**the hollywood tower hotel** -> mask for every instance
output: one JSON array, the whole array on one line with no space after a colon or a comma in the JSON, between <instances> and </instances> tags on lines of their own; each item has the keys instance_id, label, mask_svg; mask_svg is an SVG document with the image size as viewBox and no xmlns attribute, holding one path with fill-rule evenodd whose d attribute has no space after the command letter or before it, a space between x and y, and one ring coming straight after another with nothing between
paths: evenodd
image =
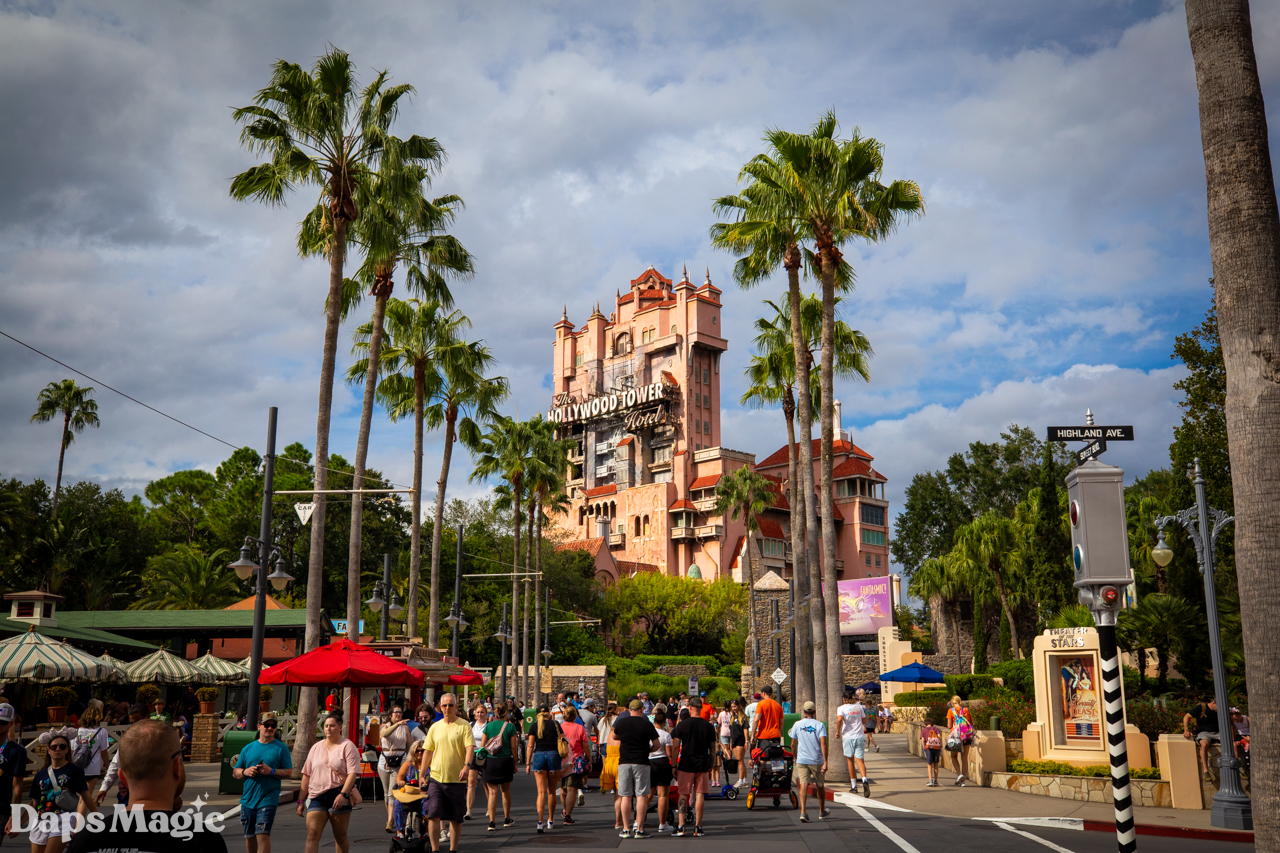
<instances>
[{"instance_id":1,"label":"the hollywood tower hotel","mask_svg":"<svg viewBox=\"0 0 1280 853\"><path fill-rule=\"evenodd\" d=\"M553 352L554 397L548 415L560 425L560 436L575 439L568 511L556 520L563 547L591 551L598 579L609 581L647 571L712 580L727 576L741 581L739 560L746 532L742 521L715 513L715 487L723 475L755 462L755 455L721 447L721 356L729 346L722 334L722 294L707 277L699 287L685 274L675 283L650 267L616 296L607 316L598 304L581 327L564 315L556 325ZM840 433L835 456L838 574L845 579L888 574L885 479L870 466L871 458ZM753 558L758 574L767 568L790 577L789 519L786 446L760 463L759 470L778 485L774 500L760 519Z\"/></svg>"}]
</instances>

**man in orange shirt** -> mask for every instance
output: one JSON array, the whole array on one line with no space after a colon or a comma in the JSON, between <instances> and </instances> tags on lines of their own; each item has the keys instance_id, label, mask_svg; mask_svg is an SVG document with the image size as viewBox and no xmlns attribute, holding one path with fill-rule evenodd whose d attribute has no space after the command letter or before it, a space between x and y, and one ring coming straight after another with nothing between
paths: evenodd
<instances>
[{"instance_id":1,"label":"man in orange shirt","mask_svg":"<svg viewBox=\"0 0 1280 853\"><path fill-rule=\"evenodd\" d=\"M753 726L753 738L759 746L782 745L782 734L781 727L783 719L783 707L773 699L773 687L766 685L762 690L763 696L757 705L752 722Z\"/></svg>"},{"instance_id":2,"label":"man in orange shirt","mask_svg":"<svg viewBox=\"0 0 1280 853\"><path fill-rule=\"evenodd\" d=\"M711 721L714 710L710 702L707 701L705 691L700 694L701 708L699 712L701 718L709 722Z\"/></svg>"}]
</instances>

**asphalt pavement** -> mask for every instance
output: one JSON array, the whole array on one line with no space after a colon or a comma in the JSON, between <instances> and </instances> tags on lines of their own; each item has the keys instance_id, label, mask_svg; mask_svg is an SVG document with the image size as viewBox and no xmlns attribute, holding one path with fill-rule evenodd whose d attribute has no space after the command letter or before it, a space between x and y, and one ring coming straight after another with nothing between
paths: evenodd
<instances>
[{"instance_id":1,"label":"asphalt pavement","mask_svg":"<svg viewBox=\"0 0 1280 853\"><path fill-rule=\"evenodd\" d=\"M646 839L620 839L613 825L612 797L589 791L586 805L575 810L576 825L565 827L558 818L554 831L540 834L535 831L534 782L521 773L513 784L513 827L488 833L482 811L465 824L458 851L497 851L512 848L540 849L619 850L628 853L656 853L696 847L707 853L844 853L848 851L885 851L889 853L1045 853L1046 849L1064 853L1108 853L1117 849L1114 834L1041 825L1028 818L977 819L938 816L866 804L861 797L842 794L831 804L829 819L802 824L785 798L777 809L767 797L748 810L744 799L707 801L703 825L706 836L677 838L653 835ZM385 812L382 803L367 801L353 814L350 835L353 853L389 850L391 837L384 832ZM1221 850L1230 853L1252 853L1253 845L1239 842L1175 838L1139 837L1138 850L1202 853ZM306 836L302 821L289 804L282 804L273 835L273 851L301 851ZM229 820L226 838L231 853L242 851L238 819ZM334 850L332 839L327 832L321 850ZM656 818L651 813L646 829L656 832ZM810 816L816 818L816 801L809 799Z\"/></svg>"}]
</instances>

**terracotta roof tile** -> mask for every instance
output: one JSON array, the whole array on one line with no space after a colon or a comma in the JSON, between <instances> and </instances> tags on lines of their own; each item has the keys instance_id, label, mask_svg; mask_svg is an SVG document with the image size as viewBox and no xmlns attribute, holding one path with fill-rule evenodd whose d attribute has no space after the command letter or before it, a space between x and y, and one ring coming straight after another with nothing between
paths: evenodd
<instances>
[{"instance_id":1,"label":"terracotta roof tile","mask_svg":"<svg viewBox=\"0 0 1280 853\"><path fill-rule=\"evenodd\" d=\"M640 572L657 573L659 569L658 565L646 563L629 561L617 561L617 565L620 577L625 577L633 575Z\"/></svg>"},{"instance_id":2,"label":"terracotta roof tile","mask_svg":"<svg viewBox=\"0 0 1280 853\"><path fill-rule=\"evenodd\" d=\"M617 494L617 487L615 483L607 485L585 490L585 497L591 498Z\"/></svg>"},{"instance_id":3,"label":"terracotta roof tile","mask_svg":"<svg viewBox=\"0 0 1280 853\"><path fill-rule=\"evenodd\" d=\"M847 441L833 441L833 453L838 454L849 454L865 460L869 462L874 458L860 448ZM785 445L762 461L757 463L757 468L768 468L788 465L787 447ZM818 460L821 450L821 439L814 439L812 443L812 453L814 458Z\"/></svg>"},{"instance_id":4,"label":"terracotta roof tile","mask_svg":"<svg viewBox=\"0 0 1280 853\"><path fill-rule=\"evenodd\" d=\"M581 550L585 551L594 556L598 554L605 540L602 536L583 540L572 540L560 543L555 546L555 551Z\"/></svg>"},{"instance_id":5,"label":"terracotta roof tile","mask_svg":"<svg viewBox=\"0 0 1280 853\"><path fill-rule=\"evenodd\" d=\"M686 499L679 499L675 501L668 507L669 511L684 510L696 510L695 505L690 501Z\"/></svg>"},{"instance_id":6,"label":"terracotta roof tile","mask_svg":"<svg viewBox=\"0 0 1280 853\"><path fill-rule=\"evenodd\" d=\"M757 522L761 535L768 538L777 539L782 539L786 538L780 524L775 520L765 517L758 517Z\"/></svg>"},{"instance_id":7,"label":"terracotta roof tile","mask_svg":"<svg viewBox=\"0 0 1280 853\"><path fill-rule=\"evenodd\" d=\"M669 285L673 282L651 267L642 272L640 276L630 281L633 286L648 278L654 278Z\"/></svg>"},{"instance_id":8,"label":"terracotta roof tile","mask_svg":"<svg viewBox=\"0 0 1280 853\"><path fill-rule=\"evenodd\" d=\"M721 478L719 474L696 478L690 485L689 489L695 490L715 487Z\"/></svg>"},{"instance_id":9,"label":"terracotta roof tile","mask_svg":"<svg viewBox=\"0 0 1280 853\"><path fill-rule=\"evenodd\" d=\"M878 480L886 480L865 461L856 457L851 457L833 469L833 478L843 478L855 476L862 476Z\"/></svg>"},{"instance_id":10,"label":"terracotta roof tile","mask_svg":"<svg viewBox=\"0 0 1280 853\"><path fill-rule=\"evenodd\" d=\"M634 442L634 436L628 436L623 439L619 441L616 447L621 447L630 444Z\"/></svg>"},{"instance_id":11,"label":"terracotta roof tile","mask_svg":"<svg viewBox=\"0 0 1280 853\"><path fill-rule=\"evenodd\" d=\"M739 567L740 558L745 538L744 536L739 536L730 554L730 558L725 564L731 568Z\"/></svg>"},{"instance_id":12,"label":"terracotta roof tile","mask_svg":"<svg viewBox=\"0 0 1280 853\"><path fill-rule=\"evenodd\" d=\"M661 376L677 388L681 386L675 376L669 371L663 370Z\"/></svg>"}]
</instances>

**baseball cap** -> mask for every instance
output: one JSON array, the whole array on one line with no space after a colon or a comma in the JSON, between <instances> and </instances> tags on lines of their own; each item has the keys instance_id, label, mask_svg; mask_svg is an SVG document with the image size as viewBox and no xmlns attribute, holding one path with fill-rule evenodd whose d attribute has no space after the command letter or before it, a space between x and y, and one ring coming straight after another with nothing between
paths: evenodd
<instances>
[{"instance_id":1,"label":"baseball cap","mask_svg":"<svg viewBox=\"0 0 1280 853\"><path fill-rule=\"evenodd\" d=\"M15 716L15 711L12 705L5 703L0 704L0 722L11 722Z\"/></svg>"},{"instance_id":2,"label":"baseball cap","mask_svg":"<svg viewBox=\"0 0 1280 853\"><path fill-rule=\"evenodd\" d=\"M639 711L643 710L643 703L638 699L634 699L629 703L628 708L633 711Z\"/></svg>"},{"instance_id":3,"label":"baseball cap","mask_svg":"<svg viewBox=\"0 0 1280 853\"><path fill-rule=\"evenodd\" d=\"M807 712L815 711L816 707L814 701L806 701L803 705L803 710Z\"/></svg>"},{"instance_id":4,"label":"baseball cap","mask_svg":"<svg viewBox=\"0 0 1280 853\"><path fill-rule=\"evenodd\" d=\"M753 698L756 700L760 700L761 698L761 693L757 692L753 694Z\"/></svg>"}]
</instances>

